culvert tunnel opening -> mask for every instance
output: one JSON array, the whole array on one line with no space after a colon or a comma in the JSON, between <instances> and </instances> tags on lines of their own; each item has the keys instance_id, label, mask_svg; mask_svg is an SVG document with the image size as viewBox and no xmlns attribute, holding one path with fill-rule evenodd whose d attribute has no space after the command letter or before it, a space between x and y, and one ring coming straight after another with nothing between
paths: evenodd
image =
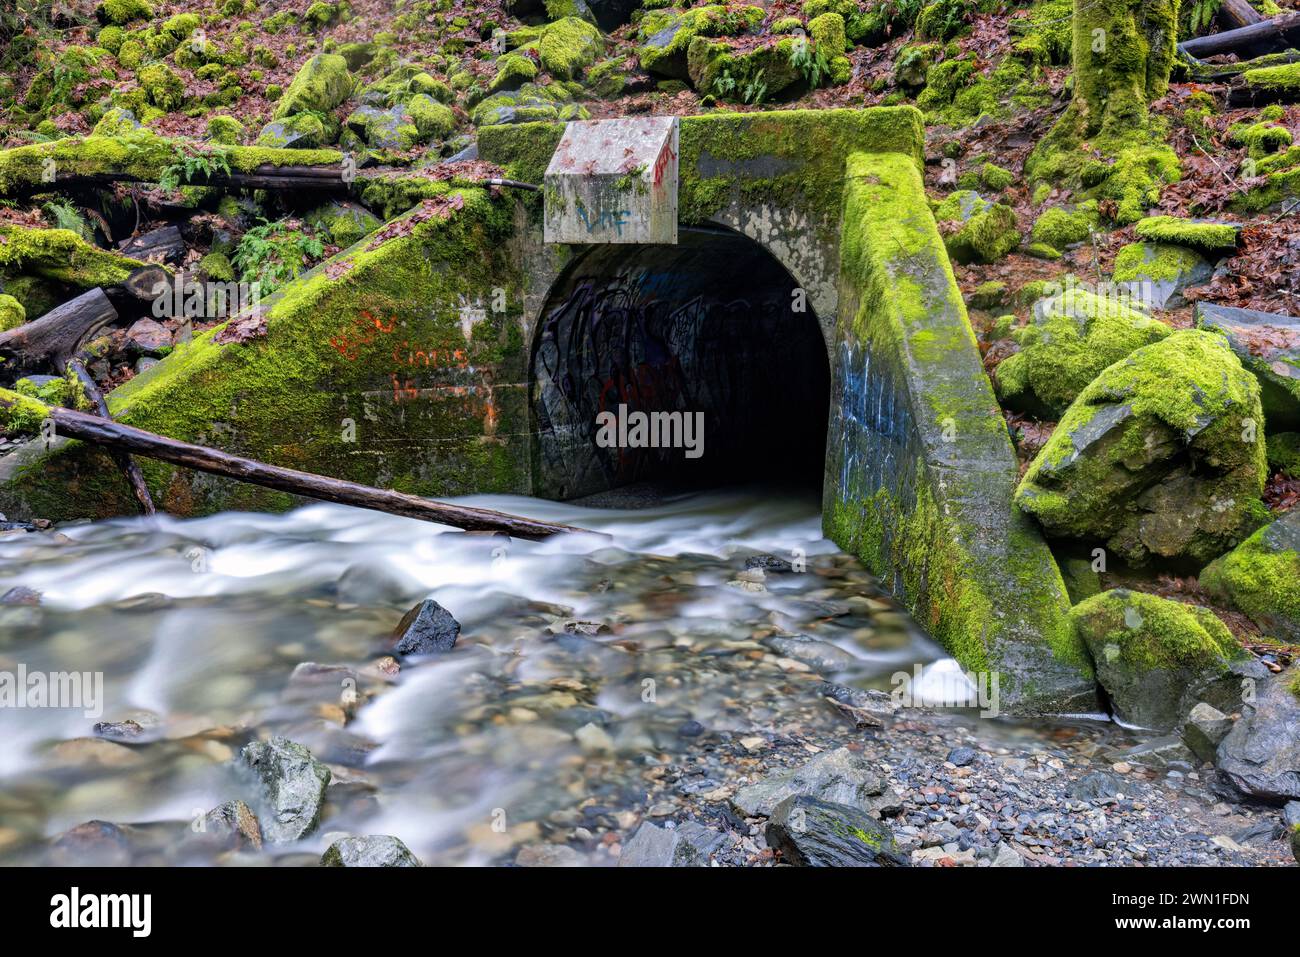
<instances>
[{"instance_id":1,"label":"culvert tunnel opening","mask_svg":"<svg viewBox=\"0 0 1300 957\"><path fill-rule=\"evenodd\" d=\"M826 342L809 297L776 258L758 243L729 229L681 229L677 245L594 245L580 252L553 285L542 310L534 340L530 395L537 443L536 494L568 501L635 486L674 492L729 485L758 485L820 496L830 397L830 376Z\"/></svg>"}]
</instances>

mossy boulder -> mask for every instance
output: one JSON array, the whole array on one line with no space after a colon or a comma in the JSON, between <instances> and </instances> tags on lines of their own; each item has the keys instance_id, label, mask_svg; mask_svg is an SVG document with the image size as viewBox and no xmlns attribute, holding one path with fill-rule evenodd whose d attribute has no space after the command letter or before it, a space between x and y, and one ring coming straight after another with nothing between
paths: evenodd
<instances>
[{"instance_id":1,"label":"mossy boulder","mask_svg":"<svg viewBox=\"0 0 1300 957\"><path fill-rule=\"evenodd\" d=\"M800 79L800 74L793 62L792 54L798 44L808 42L800 38L786 37L754 47L740 48L725 39L716 40L698 36L692 41L688 55L688 73L697 92L741 102L758 103L787 89Z\"/></svg>"},{"instance_id":2,"label":"mossy boulder","mask_svg":"<svg viewBox=\"0 0 1300 957\"><path fill-rule=\"evenodd\" d=\"M364 141L368 147L376 149L404 152L411 150L420 139L419 130L403 108L399 106L382 109L363 105L354 110L346 119L345 126Z\"/></svg>"},{"instance_id":3,"label":"mossy boulder","mask_svg":"<svg viewBox=\"0 0 1300 957\"><path fill-rule=\"evenodd\" d=\"M767 15L762 7L746 6L735 8L714 4L683 10L648 10L638 25L637 37L639 44L637 52L641 65L647 72L672 79L689 80L688 53L692 40L698 37L736 36L758 30Z\"/></svg>"},{"instance_id":4,"label":"mossy boulder","mask_svg":"<svg viewBox=\"0 0 1300 957\"><path fill-rule=\"evenodd\" d=\"M26 320L26 313L22 304L13 296L6 294L0 293L0 332L12 330L23 324Z\"/></svg>"},{"instance_id":5,"label":"mossy boulder","mask_svg":"<svg viewBox=\"0 0 1300 957\"><path fill-rule=\"evenodd\" d=\"M1267 635L1289 642L1300 642L1300 511L1293 510L1253 534L1233 550L1210 564L1201 572L1200 583L1209 595L1226 601L1250 617Z\"/></svg>"},{"instance_id":6,"label":"mossy boulder","mask_svg":"<svg viewBox=\"0 0 1300 957\"><path fill-rule=\"evenodd\" d=\"M451 108L427 94L420 93L410 97L405 106L405 111L422 139L444 140L455 130L456 118Z\"/></svg>"},{"instance_id":7,"label":"mossy boulder","mask_svg":"<svg viewBox=\"0 0 1300 957\"><path fill-rule=\"evenodd\" d=\"M1246 653L1224 624L1210 610L1127 589L1115 589L1090 597L1074 607L1070 615L1094 662L1097 678L1109 697L1117 720L1127 725L1162 732L1174 731L1198 702L1205 702L1229 714L1238 709L1241 677L1231 664L1247 659Z\"/></svg>"},{"instance_id":8,"label":"mossy boulder","mask_svg":"<svg viewBox=\"0 0 1300 957\"><path fill-rule=\"evenodd\" d=\"M207 126L207 137L209 141L223 145L236 145L242 141L244 134L244 125L234 117L223 115L217 115L209 118Z\"/></svg>"},{"instance_id":9,"label":"mossy boulder","mask_svg":"<svg viewBox=\"0 0 1300 957\"><path fill-rule=\"evenodd\" d=\"M1103 370L1075 399L1021 481L1015 497L1020 508L1037 519L1047 533L1058 538L1104 543L1109 551L1136 565L1154 556L1207 562L1240 542L1260 525L1264 514L1261 499L1266 473L1259 386L1219 335L1184 329L1142 348Z\"/></svg>"},{"instance_id":10,"label":"mossy boulder","mask_svg":"<svg viewBox=\"0 0 1300 957\"><path fill-rule=\"evenodd\" d=\"M122 107L112 107L104 113L93 129L93 135L112 137L126 135L142 127L132 110Z\"/></svg>"},{"instance_id":11,"label":"mossy boulder","mask_svg":"<svg viewBox=\"0 0 1300 957\"><path fill-rule=\"evenodd\" d=\"M302 66L276 106L273 118L278 119L305 112L327 113L333 110L351 96L353 81L346 60L338 54L316 54Z\"/></svg>"},{"instance_id":12,"label":"mossy boulder","mask_svg":"<svg viewBox=\"0 0 1300 957\"><path fill-rule=\"evenodd\" d=\"M980 166L964 173L958 180L958 187L965 189L977 189L982 188L996 193L1006 189L1015 182L1015 174L1008 170L991 162L983 162Z\"/></svg>"},{"instance_id":13,"label":"mossy boulder","mask_svg":"<svg viewBox=\"0 0 1300 957\"><path fill-rule=\"evenodd\" d=\"M325 123L319 115L312 113L301 113L272 121L264 126L255 141L255 145L261 147L304 149L314 149L325 145L332 139Z\"/></svg>"},{"instance_id":14,"label":"mossy boulder","mask_svg":"<svg viewBox=\"0 0 1300 957\"><path fill-rule=\"evenodd\" d=\"M1070 245L1087 241L1098 224L1096 201L1088 201L1071 210L1055 207L1045 210L1034 223L1030 236L1031 242L1045 245L1057 251L1065 250Z\"/></svg>"},{"instance_id":15,"label":"mossy boulder","mask_svg":"<svg viewBox=\"0 0 1300 957\"><path fill-rule=\"evenodd\" d=\"M572 102L572 95L557 82L544 86L528 83L516 91L497 93L485 99L475 107L472 116L474 124L479 127L535 122L550 122L586 119L590 116L585 107Z\"/></svg>"},{"instance_id":16,"label":"mossy boulder","mask_svg":"<svg viewBox=\"0 0 1300 957\"><path fill-rule=\"evenodd\" d=\"M953 193L936 206L934 213L950 255L957 261L963 263L979 262L990 263L999 260L1019 244L1020 236L1014 211L1010 206L986 200L973 190L960 190Z\"/></svg>"},{"instance_id":17,"label":"mossy boulder","mask_svg":"<svg viewBox=\"0 0 1300 957\"><path fill-rule=\"evenodd\" d=\"M497 60L497 73L489 85L489 92L516 90L525 83L534 80L538 73L538 66L530 57L516 53L508 53Z\"/></svg>"},{"instance_id":18,"label":"mossy boulder","mask_svg":"<svg viewBox=\"0 0 1300 957\"><path fill-rule=\"evenodd\" d=\"M823 59L829 72L828 77L830 83L836 85L847 83L852 75L852 64L845 52L847 45L845 22L840 13L828 12L812 19L808 24L808 33L813 41L815 54Z\"/></svg>"},{"instance_id":19,"label":"mossy boulder","mask_svg":"<svg viewBox=\"0 0 1300 957\"><path fill-rule=\"evenodd\" d=\"M333 243L341 247L348 247L379 227L382 223L378 218L363 207L355 203L334 200L321 205L310 212L303 218L307 223L323 234Z\"/></svg>"},{"instance_id":20,"label":"mossy boulder","mask_svg":"<svg viewBox=\"0 0 1300 957\"><path fill-rule=\"evenodd\" d=\"M151 18L154 13L153 6L146 0L104 0L96 9L96 15L101 22L118 25L126 24L136 20Z\"/></svg>"},{"instance_id":21,"label":"mossy boulder","mask_svg":"<svg viewBox=\"0 0 1300 957\"><path fill-rule=\"evenodd\" d=\"M566 17L547 26L542 35L537 48L541 67L557 79L574 79L595 62L603 50L603 40L598 29L585 20L574 17Z\"/></svg>"},{"instance_id":22,"label":"mossy boulder","mask_svg":"<svg viewBox=\"0 0 1300 957\"><path fill-rule=\"evenodd\" d=\"M141 68L137 75L137 81L148 102L167 112L178 109L185 103L185 91L183 82L177 74L164 64L154 63Z\"/></svg>"},{"instance_id":23,"label":"mossy boulder","mask_svg":"<svg viewBox=\"0 0 1300 957\"><path fill-rule=\"evenodd\" d=\"M223 252L212 252L199 259L198 270L209 280L219 282L233 282L237 278L233 267L229 259Z\"/></svg>"},{"instance_id":24,"label":"mossy boulder","mask_svg":"<svg viewBox=\"0 0 1300 957\"><path fill-rule=\"evenodd\" d=\"M1012 335L1022 348L997 366L994 382L1003 405L1057 419L1100 371L1136 350L1168 336L1171 328L1122 302L1079 289L1070 289L1035 310L1033 320Z\"/></svg>"},{"instance_id":25,"label":"mossy boulder","mask_svg":"<svg viewBox=\"0 0 1300 957\"><path fill-rule=\"evenodd\" d=\"M1213 276L1213 266L1204 256L1192 249L1166 243L1140 242L1127 245L1120 250L1115 258L1112 279L1115 284L1127 290L1130 297L1154 309L1178 308L1187 302L1181 294L1184 289L1207 282Z\"/></svg>"},{"instance_id":26,"label":"mossy boulder","mask_svg":"<svg viewBox=\"0 0 1300 957\"><path fill-rule=\"evenodd\" d=\"M1139 239L1152 243L1164 243L1187 247L1207 252L1226 252L1236 248L1242 228L1240 224L1188 219L1171 216L1155 216L1142 219L1135 225L1135 234Z\"/></svg>"}]
</instances>

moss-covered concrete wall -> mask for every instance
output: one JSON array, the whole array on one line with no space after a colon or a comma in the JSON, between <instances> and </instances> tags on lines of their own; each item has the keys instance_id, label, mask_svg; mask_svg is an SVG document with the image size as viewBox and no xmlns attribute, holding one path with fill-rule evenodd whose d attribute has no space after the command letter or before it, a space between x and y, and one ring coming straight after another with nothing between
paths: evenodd
<instances>
[{"instance_id":1,"label":"moss-covered concrete wall","mask_svg":"<svg viewBox=\"0 0 1300 957\"><path fill-rule=\"evenodd\" d=\"M833 390L823 510L827 535L859 556L891 585L924 627L969 670L998 673L1002 709L1021 711L1094 711L1096 703L1092 673L1068 619L1069 603L1059 571L1041 535L1011 505L1018 470L1007 429L986 376L958 289L913 158L897 154L856 154L849 158L844 194L839 310L832 368Z\"/></svg>"}]
</instances>

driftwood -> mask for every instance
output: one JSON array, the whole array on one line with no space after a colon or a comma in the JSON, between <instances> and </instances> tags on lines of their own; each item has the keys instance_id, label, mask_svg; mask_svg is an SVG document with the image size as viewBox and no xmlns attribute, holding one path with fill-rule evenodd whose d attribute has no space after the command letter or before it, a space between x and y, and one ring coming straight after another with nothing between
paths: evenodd
<instances>
[{"instance_id":1,"label":"driftwood","mask_svg":"<svg viewBox=\"0 0 1300 957\"><path fill-rule=\"evenodd\" d=\"M1192 58L1203 58L1220 54L1236 53L1257 48L1269 49L1288 42L1294 36L1300 33L1300 13L1290 13L1209 36L1191 38L1178 45L1178 49Z\"/></svg>"},{"instance_id":2,"label":"driftwood","mask_svg":"<svg viewBox=\"0 0 1300 957\"><path fill-rule=\"evenodd\" d=\"M61 371L84 341L106 325L117 321L119 314L103 290L96 287L55 308L38 318L9 331L0 333L0 353L20 371L28 371L50 364Z\"/></svg>"},{"instance_id":3,"label":"driftwood","mask_svg":"<svg viewBox=\"0 0 1300 957\"><path fill-rule=\"evenodd\" d=\"M140 468L131 455L124 450L109 448L109 453L126 477L142 510L145 515L153 515L157 511ZM68 367L78 378L86 395L91 401L100 417L111 421L111 415L101 391L80 360L74 358L68 362Z\"/></svg>"},{"instance_id":4,"label":"driftwood","mask_svg":"<svg viewBox=\"0 0 1300 957\"><path fill-rule=\"evenodd\" d=\"M137 454L184 467L298 495L451 526L470 531L502 532L518 538L539 539L562 533L586 531L572 526L544 522L490 510L453 505L403 493L275 466L169 438L73 410L51 407L49 412L56 434Z\"/></svg>"},{"instance_id":5,"label":"driftwood","mask_svg":"<svg viewBox=\"0 0 1300 957\"><path fill-rule=\"evenodd\" d=\"M179 228L173 225L168 225L128 239L118 244L118 251L133 258L153 262L178 262L185 255L186 247Z\"/></svg>"}]
</instances>

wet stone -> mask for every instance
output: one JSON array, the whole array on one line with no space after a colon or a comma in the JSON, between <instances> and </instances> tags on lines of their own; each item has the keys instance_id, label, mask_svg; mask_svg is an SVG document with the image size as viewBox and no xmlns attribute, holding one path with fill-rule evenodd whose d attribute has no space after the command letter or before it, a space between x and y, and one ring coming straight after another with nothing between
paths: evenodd
<instances>
[{"instance_id":1,"label":"wet stone","mask_svg":"<svg viewBox=\"0 0 1300 957\"><path fill-rule=\"evenodd\" d=\"M405 656L429 654L450 651L455 645L460 633L460 623L444 608L433 599L426 599L408 611L394 631L394 653Z\"/></svg>"},{"instance_id":2,"label":"wet stone","mask_svg":"<svg viewBox=\"0 0 1300 957\"><path fill-rule=\"evenodd\" d=\"M421 863L402 841L395 837L384 835L372 835L360 837L347 837L334 842L321 857L321 865L328 867L420 867Z\"/></svg>"},{"instance_id":3,"label":"wet stone","mask_svg":"<svg viewBox=\"0 0 1300 957\"><path fill-rule=\"evenodd\" d=\"M883 817L898 812L902 800L868 759L844 747L815 756L800 768L772 772L762 780L738 791L730 802L737 812L747 817L770 816L779 803L791 796L805 795L840 804L847 804L866 812L874 811Z\"/></svg>"},{"instance_id":4,"label":"wet stone","mask_svg":"<svg viewBox=\"0 0 1300 957\"><path fill-rule=\"evenodd\" d=\"M259 802L266 810L260 817L264 837L272 843L288 843L301 839L316 829L324 802L325 792L331 777L330 771L302 745L282 737L275 737L266 742L253 742L245 747L241 756L243 764L254 772L259 786Z\"/></svg>"},{"instance_id":5,"label":"wet stone","mask_svg":"<svg viewBox=\"0 0 1300 957\"><path fill-rule=\"evenodd\" d=\"M766 828L768 845L780 852L785 862L799 866L828 867L877 867L910 866L910 861L897 849L890 829L858 808L820 800L807 796L793 796L782 801L776 808Z\"/></svg>"}]
</instances>

